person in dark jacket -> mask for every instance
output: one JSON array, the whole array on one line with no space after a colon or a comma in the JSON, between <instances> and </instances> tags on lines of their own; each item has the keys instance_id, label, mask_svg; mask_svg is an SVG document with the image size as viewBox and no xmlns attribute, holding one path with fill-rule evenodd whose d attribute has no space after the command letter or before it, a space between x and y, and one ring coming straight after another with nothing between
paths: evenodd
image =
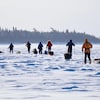
<instances>
[{"instance_id":1,"label":"person in dark jacket","mask_svg":"<svg viewBox=\"0 0 100 100\"><path fill-rule=\"evenodd\" d=\"M10 53L13 53L14 44L13 46L12 42L9 46Z\"/></svg>"},{"instance_id":2,"label":"person in dark jacket","mask_svg":"<svg viewBox=\"0 0 100 100\"><path fill-rule=\"evenodd\" d=\"M76 46L75 45L72 41L71 39L66 45L67 47L68 45L68 54L70 54L72 58L72 47L72 46Z\"/></svg>"},{"instance_id":3,"label":"person in dark jacket","mask_svg":"<svg viewBox=\"0 0 100 100\"><path fill-rule=\"evenodd\" d=\"M30 53L31 45L32 44L28 41L26 44L28 51L28 53Z\"/></svg>"},{"instance_id":4,"label":"person in dark jacket","mask_svg":"<svg viewBox=\"0 0 100 100\"><path fill-rule=\"evenodd\" d=\"M40 42L38 46L39 54L42 54L43 46L44 45Z\"/></svg>"}]
</instances>

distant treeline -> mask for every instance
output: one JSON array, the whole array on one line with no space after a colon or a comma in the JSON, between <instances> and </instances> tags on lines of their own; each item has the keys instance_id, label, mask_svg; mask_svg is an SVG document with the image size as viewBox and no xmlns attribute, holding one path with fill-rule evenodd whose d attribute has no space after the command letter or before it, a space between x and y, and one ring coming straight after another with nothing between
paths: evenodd
<instances>
[{"instance_id":1,"label":"distant treeline","mask_svg":"<svg viewBox=\"0 0 100 100\"><path fill-rule=\"evenodd\" d=\"M72 42L79 43L83 43L84 39L87 38L93 43L100 43L100 39L95 37L95 36L90 35L85 33L76 32L75 29L73 32L69 32L68 28L65 32L58 31L52 28L51 27L51 31L49 32L41 32L37 30L34 28L33 27L33 31L21 30L19 30L15 27L14 26L12 30L6 29L4 29L0 28L0 43L12 43L10 42L15 43L25 43L27 41L34 42L32 43L37 43L41 41L42 42L46 42L47 40L51 40L52 42L61 43L65 43L69 41L71 39L74 41Z\"/></svg>"}]
</instances>

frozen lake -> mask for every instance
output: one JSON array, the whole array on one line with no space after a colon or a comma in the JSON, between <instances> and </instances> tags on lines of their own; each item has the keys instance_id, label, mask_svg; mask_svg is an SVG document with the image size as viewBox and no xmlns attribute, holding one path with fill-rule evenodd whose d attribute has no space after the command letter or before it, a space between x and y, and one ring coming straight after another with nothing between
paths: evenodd
<instances>
[{"instance_id":1,"label":"frozen lake","mask_svg":"<svg viewBox=\"0 0 100 100\"><path fill-rule=\"evenodd\" d=\"M73 56L71 60L67 62L64 58L64 53L66 53L67 49L66 44L62 45L54 44L52 49L54 52L54 56L46 55L44 54L40 55L38 54L36 55L32 53L33 48L37 48L37 44L33 44L31 49L31 53L29 54L27 53L27 49L24 44L21 45L14 45L14 53L10 54L8 49L8 45L0 45L0 51L1 51L5 52L0 54L0 100L68 100L96 100L100 100L100 64L98 64L94 63L93 59L98 58L100 58L100 45L93 45L93 47L91 50L91 52L92 64L83 64L84 55L81 51L81 45L76 45L73 49ZM22 52L18 55L17 53L18 51ZM46 49L44 44L44 50Z\"/></svg>"}]
</instances>

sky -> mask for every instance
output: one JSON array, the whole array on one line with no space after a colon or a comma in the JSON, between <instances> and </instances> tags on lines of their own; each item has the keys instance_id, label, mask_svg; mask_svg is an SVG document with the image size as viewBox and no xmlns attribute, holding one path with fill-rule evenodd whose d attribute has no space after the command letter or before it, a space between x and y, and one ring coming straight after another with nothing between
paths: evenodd
<instances>
[{"instance_id":1,"label":"sky","mask_svg":"<svg viewBox=\"0 0 100 100\"><path fill-rule=\"evenodd\" d=\"M35 28L40 31L50 31L51 26L52 27L57 30L62 31L66 31L67 28L69 31L73 31L76 30L76 32L85 32L85 33L93 35L97 37L100 37L100 29L99 31L100 24L100 20L99 22L100 16L100 0L0 0L0 26L4 28L12 29L13 26L17 27L19 29L26 29L32 31L34 27Z\"/></svg>"}]
</instances>

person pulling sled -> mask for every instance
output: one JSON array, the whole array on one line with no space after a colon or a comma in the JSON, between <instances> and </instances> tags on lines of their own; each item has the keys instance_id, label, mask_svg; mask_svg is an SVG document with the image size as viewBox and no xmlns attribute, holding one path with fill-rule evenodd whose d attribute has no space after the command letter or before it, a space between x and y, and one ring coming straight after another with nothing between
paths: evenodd
<instances>
[{"instance_id":1,"label":"person pulling sled","mask_svg":"<svg viewBox=\"0 0 100 100\"><path fill-rule=\"evenodd\" d=\"M65 59L71 59L72 57L72 46L76 46L75 45L72 41L71 39L66 45L67 46L68 46L67 54L66 52L64 55Z\"/></svg>"}]
</instances>

